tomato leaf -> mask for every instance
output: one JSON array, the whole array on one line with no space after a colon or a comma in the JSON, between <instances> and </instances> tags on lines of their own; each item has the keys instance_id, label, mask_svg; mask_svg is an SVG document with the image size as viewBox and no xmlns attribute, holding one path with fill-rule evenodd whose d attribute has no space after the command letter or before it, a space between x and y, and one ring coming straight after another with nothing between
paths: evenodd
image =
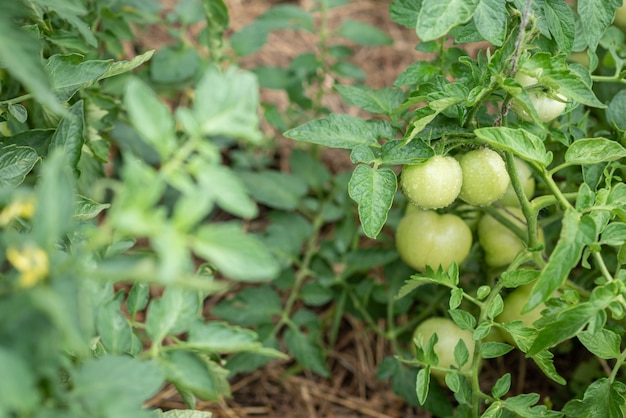
<instances>
[{"instance_id":1,"label":"tomato leaf","mask_svg":"<svg viewBox=\"0 0 626 418\"><path fill-rule=\"evenodd\" d=\"M617 142L604 138L586 138L574 141L569 147L565 154L565 159L569 164L586 165L595 164L605 162L618 160L626 157L626 149Z\"/></svg>"},{"instance_id":2,"label":"tomato leaf","mask_svg":"<svg viewBox=\"0 0 626 418\"><path fill-rule=\"evenodd\" d=\"M509 15L504 2L497 0L482 0L478 5L473 16L473 18L476 28L482 37L496 46L501 46L504 42L507 30L507 23Z\"/></svg>"},{"instance_id":3,"label":"tomato leaf","mask_svg":"<svg viewBox=\"0 0 626 418\"><path fill-rule=\"evenodd\" d=\"M0 187L15 187L22 183L27 175L33 168L39 159L39 157L33 148L25 146L17 146L13 144L0 147Z\"/></svg>"},{"instance_id":4,"label":"tomato leaf","mask_svg":"<svg viewBox=\"0 0 626 418\"><path fill-rule=\"evenodd\" d=\"M456 309L452 310L452 309L448 311L450 315L453 320L461 329L466 330L473 331L476 326L476 321L475 317L468 312L462 310Z\"/></svg>"},{"instance_id":5,"label":"tomato leaf","mask_svg":"<svg viewBox=\"0 0 626 418\"><path fill-rule=\"evenodd\" d=\"M454 355L455 361L460 368L466 365L469 360L469 351L463 339L459 339L454 349Z\"/></svg>"},{"instance_id":6,"label":"tomato leaf","mask_svg":"<svg viewBox=\"0 0 626 418\"><path fill-rule=\"evenodd\" d=\"M303 366L323 377L327 377L331 374L325 361L324 354L321 346L309 336L304 334L296 328L289 328L285 333L284 339L288 350L298 361Z\"/></svg>"},{"instance_id":7,"label":"tomato leaf","mask_svg":"<svg viewBox=\"0 0 626 418\"><path fill-rule=\"evenodd\" d=\"M368 46L374 46L389 45L393 43L393 39L383 31L376 27L366 23L350 19L344 19L337 32L338 35L354 42L359 45Z\"/></svg>"},{"instance_id":8,"label":"tomato leaf","mask_svg":"<svg viewBox=\"0 0 626 418\"><path fill-rule=\"evenodd\" d=\"M624 396L624 387L622 382L612 382L607 378L602 378L595 381L588 386L582 400L578 399L571 400L564 406L563 411L567 416L575 417L598 418L612 418L623 417L622 407L625 403Z\"/></svg>"},{"instance_id":9,"label":"tomato leaf","mask_svg":"<svg viewBox=\"0 0 626 418\"><path fill-rule=\"evenodd\" d=\"M514 347L509 344L498 342L488 341L481 344L480 351L480 356L485 359L501 357L514 349Z\"/></svg>"},{"instance_id":10,"label":"tomato leaf","mask_svg":"<svg viewBox=\"0 0 626 418\"><path fill-rule=\"evenodd\" d=\"M435 155L434 151L430 146L420 139L414 139L408 143L400 140L388 141L382 145L381 154L382 163L388 165L413 164L429 159Z\"/></svg>"},{"instance_id":11,"label":"tomato leaf","mask_svg":"<svg viewBox=\"0 0 626 418\"><path fill-rule=\"evenodd\" d=\"M574 14L570 6L563 1L545 1L543 4L543 10L547 25L551 34L559 49L563 53L568 55L571 51L573 46L575 33L575 23Z\"/></svg>"},{"instance_id":12,"label":"tomato leaf","mask_svg":"<svg viewBox=\"0 0 626 418\"><path fill-rule=\"evenodd\" d=\"M523 394L508 398L502 401L504 408L516 414L516 416L524 418L535 418L540 416L550 418L558 418L562 416L561 412L549 411L545 405L540 405L534 406L540 399L540 395L533 393L529 394Z\"/></svg>"},{"instance_id":13,"label":"tomato leaf","mask_svg":"<svg viewBox=\"0 0 626 418\"><path fill-rule=\"evenodd\" d=\"M284 133L285 136L294 140L308 142L322 145L333 148L353 149L359 145L378 145L377 138L368 123L363 119L347 115L335 114L331 114L327 119L319 119L308 122L300 126L289 130Z\"/></svg>"},{"instance_id":14,"label":"tomato leaf","mask_svg":"<svg viewBox=\"0 0 626 418\"><path fill-rule=\"evenodd\" d=\"M518 156L527 161L532 161L543 167L548 166L552 160L552 153L546 150L542 139L528 131L521 129L515 129L504 127L488 127L486 128L479 128L474 131L477 137L496 148L513 153Z\"/></svg>"},{"instance_id":15,"label":"tomato leaf","mask_svg":"<svg viewBox=\"0 0 626 418\"><path fill-rule=\"evenodd\" d=\"M81 154L83 145L85 141L84 134L84 104L83 100L79 100L69 108L68 112L64 116L59 123L51 139L49 147L49 152L56 149L62 150L65 155L71 167L76 170Z\"/></svg>"},{"instance_id":16,"label":"tomato leaf","mask_svg":"<svg viewBox=\"0 0 626 418\"><path fill-rule=\"evenodd\" d=\"M621 340L618 334L607 329L602 328L596 332L592 332L588 330L577 333L577 337L584 346L592 353L596 356L603 359L616 359L620 357L620 346Z\"/></svg>"},{"instance_id":17,"label":"tomato leaf","mask_svg":"<svg viewBox=\"0 0 626 418\"><path fill-rule=\"evenodd\" d=\"M393 202L393 198L397 189L397 179L395 174L392 169L386 168L376 169L366 165L361 164L356 167L349 182L349 194L352 199L357 202L359 214L364 233L370 238L374 238L379 234L387 219L388 212Z\"/></svg>"},{"instance_id":18,"label":"tomato leaf","mask_svg":"<svg viewBox=\"0 0 626 418\"><path fill-rule=\"evenodd\" d=\"M547 350L543 350L538 353L531 356L531 357L536 364L542 371L545 375L557 383L564 385L568 382L562 377L558 373L554 365L553 360L554 355Z\"/></svg>"},{"instance_id":19,"label":"tomato leaf","mask_svg":"<svg viewBox=\"0 0 626 418\"><path fill-rule=\"evenodd\" d=\"M419 402L422 406L426 401L428 395L430 386L430 366L427 366L419 370L417 374L416 383L416 392Z\"/></svg>"},{"instance_id":20,"label":"tomato leaf","mask_svg":"<svg viewBox=\"0 0 626 418\"><path fill-rule=\"evenodd\" d=\"M423 0L393 0L389 7L390 16L393 21L410 29L415 29L419 13Z\"/></svg>"},{"instance_id":21,"label":"tomato leaf","mask_svg":"<svg viewBox=\"0 0 626 418\"><path fill-rule=\"evenodd\" d=\"M511 373L506 373L497 380L492 389L492 396L497 399L502 398L510 390L511 384Z\"/></svg>"},{"instance_id":22,"label":"tomato leaf","mask_svg":"<svg viewBox=\"0 0 626 418\"><path fill-rule=\"evenodd\" d=\"M616 8L622 5L621 0L579 0L577 3L578 13L581 17L582 31L582 33L590 49L595 51L599 41L602 37L606 29L614 19Z\"/></svg>"},{"instance_id":23,"label":"tomato leaf","mask_svg":"<svg viewBox=\"0 0 626 418\"><path fill-rule=\"evenodd\" d=\"M224 274L235 280L246 281L263 281L272 279L278 274L279 265L266 246L257 238L250 234L246 234L238 224L231 222L203 225L198 231L192 246L195 253L211 262Z\"/></svg>"},{"instance_id":24,"label":"tomato leaf","mask_svg":"<svg viewBox=\"0 0 626 418\"><path fill-rule=\"evenodd\" d=\"M183 390L191 393L203 400L216 401L222 397L230 395L230 388L227 379L228 371L201 354L185 350L175 350L160 357L160 363L166 374L167 380L175 385L179 391Z\"/></svg>"},{"instance_id":25,"label":"tomato leaf","mask_svg":"<svg viewBox=\"0 0 626 418\"><path fill-rule=\"evenodd\" d=\"M416 31L421 40L425 42L439 38L446 35L451 29L461 24L468 22L472 17L478 5L479 0L424 0L417 20Z\"/></svg>"}]
</instances>

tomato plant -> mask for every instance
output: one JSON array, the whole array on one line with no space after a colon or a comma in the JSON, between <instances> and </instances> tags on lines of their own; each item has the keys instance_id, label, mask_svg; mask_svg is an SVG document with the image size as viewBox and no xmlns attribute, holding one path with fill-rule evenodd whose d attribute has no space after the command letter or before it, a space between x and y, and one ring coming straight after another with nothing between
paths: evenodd
<instances>
[{"instance_id":1,"label":"tomato plant","mask_svg":"<svg viewBox=\"0 0 626 418\"><path fill-rule=\"evenodd\" d=\"M440 215L433 211L427 210L415 210L404 216L398 225L396 233L396 247L401 258L410 266L419 271L425 271L428 266L434 269L441 267L446 269L453 263L461 263L469 253L472 242L472 234L470 229L460 217L450 214Z\"/></svg>"},{"instance_id":2,"label":"tomato plant","mask_svg":"<svg viewBox=\"0 0 626 418\"><path fill-rule=\"evenodd\" d=\"M508 175L504 161L496 151L486 148L470 151L460 156L459 161L463 175L462 186L459 194L460 198L470 204L479 206L488 205L501 198L504 194L510 184Z\"/></svg>"},{"instance_id":3,"label":"tomato plant","mask_svg":"<svg viewBox=\"0 0 626 418\"><path fill-rule=\"evenodd\" d=\"M412 266L418 270L398 292L398 298L418 299L427 285L437 285L450 293L447 302L415 312L421 318L433 311L446 311L461 328L471 330L476 347L468 374L449 374L444 382L459 402L454 412L461 417L524 416L620 416L624 397L622 369L626 357L623 346L625 235L624 184L626 96L623 92L626 49L624 34L612 24L622 0L535 1L530 0L459 2L452 0L394 0L389 7L393 20L419 35L418 50L436 54L434 60L414 62L397 77L393 87L377 90L352 88L341 96L366 111L381 101L390 105L369 119L333 114L321 120L313 120L285 132L289 138L350 150L355 166L348 188L358 210L364 234L372 238L395 232L399 252L408 264L406 250L421 245L422 235L407 236L407 226L417 224L414 212L399 220L393 206L402 199L396 197L397 178L392 167L423 162L435 155L458 155L464 177L459 197L471 206L456 201L430 217L482 212L482 224L477 226L482 250L476 245L466 257L472 262L452 263L445 269L424 269L426 260ZM490 388L480 387L481 360L501 357L516 348L537 365L546 378L564 386L564 401L557 405L544 402L529 388L510 390L516 370L506 370ZM505 308L503 295L531 282L522 312L532 312L552 300L535 328L496 320ZM566 368L559 370L553 358L567 359L572 350L583 352L590 358L609 362L605 371L587 377L577 389L567 385L574 375ZM417 377L416 393L422 405L434 393L428 377L432 363L426 354L418 352L416 359L405 358L406 364L423 366ZM490 340L493 329L505 329L516 345ZM588 67L566 60L572 52L587 51ZM463 50L463 43L482 42L474 54ZM516 199L510 193L503 201L513 207L502 208L501 199L509 183ZM487 155L496 155L497 169L486 162ZM518 168L517 159L530 168L531 175ZM415 252L413 258L428 255L428 247ZM599 400L599 393L616 395L606 402Z\"/></svg>"},{"instance_id":4,"label":"tomato plant","mask_svg":"<svg viewBox=\"0 0 626 418\"><path fill-rule=\"evenodd\" d=\"M412 204L427 209L434 209L446 207L452 203L460 193L463 176L459 163L453 157L445 156L435 156L422 164L408 164L403 167L400 179L400 183L402 190Z\"/></svg>"}]
</instances>

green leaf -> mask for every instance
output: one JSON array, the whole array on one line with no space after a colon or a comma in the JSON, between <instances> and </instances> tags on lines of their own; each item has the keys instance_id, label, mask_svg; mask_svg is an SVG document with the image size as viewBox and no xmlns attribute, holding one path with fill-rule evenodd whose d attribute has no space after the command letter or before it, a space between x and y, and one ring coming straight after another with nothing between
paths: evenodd
<instances>
[{"instance_id":1,"label":"green leaf","mask_svg":"<svg viewBox=\"0 0 626 418\"><path fill-rule=\"evenodd\" d=\"M501 280L504 287L509 288L515 288L523 285L528 284L536 280L540 274L539 270L520 269L518 270L508 271L503 273L501 276Z\"/></svg>"},{"instance_id":2,"label":"green leaf","mask_svg":"<svg viewBox=\"0 0 626 418\"><path fill-rule=\"evenodd\" d=\"M112 418L116 417L123 418L150 417L149 413L141 405L158 392L163 383L163 375L155 363L122 356L105 356L95 359L87 360L73 376L73 388L72 397L84 407L88 415Z\"/></svg>"},{"instance_id":3,"label":"green leaf","mask_svg":"<svg viewBox=\"0 0 626 418\"><path fill-rule=\"evenodd\" d=\"M146 307L150 297L150 286L146 283L136 282L132 287L129 292L128 297L126 301L126 308L129 314L133 315L142 310Z\"/></svg>"},{"instance_id":4,"label":"green leaf","mask_svg":"<svg viewBox=\"0 0 626 418\"><path fill-rule=\"evenodd\" d=\"M606 111L606 115L607 121L618 129L622 131L626 131L626 90L619 90L613 97L609 103Z\"/></svg>"},{"instance_id":5,"label":"green leaf","mask_svg":"<svg viewBox=\"0 0 626 418\"><path fill-rule=\"evenodd\" d=\"M299 363L304 367L324 377L330 376L330 371L326 363L323 351L320 345L309 336L306 335L296 328L289 328L285 333L284 340L288 350Z\"/></svg>"},{"instance_id":6,"label":"green leaf","mask_svg":"<svg viewBox=\"0 0 626 418\"><path fill-rule=\"evenodd\" d=\"M12 117L13 116L18 122L22 123L26 122L26 121L28 117L28 113L27 109L22 105L20 104L9 104L8 106L8 110Z\"/></svg>"},{"instance_id":7,"label":"green leaf","mask_svg":"<svg viewBox=\"0 0 626 418\"><path fill-rule=\"evenodd\" d=\"M460 367L465 366L469 360L469 351L463 339L459 339L454 349L454 356L456 364Z\"/></svg>"},{"instance_id":8,"label":"green leaf","mask_svg":"<svg viewBox=\"0 0 626 418\"><path fill-rule=\"evenodd\" d=\"M231 279L242 281L262 281L274 279L280 270L277 262L263 243L255 237L244 232L239 224L232 222L208 224L200 227L192 244L193 251L216 266L219 271Z\"/></svg>"},{"instance_id":9,"label":"green leaf","mask_svg":"<svg viewBox=\"0 0 626 418\"><path fill-rule=\"evenodd\" d=\"M33 148L25 146L18 146L12 144L0 147L0 187L7 187L12 188L16 187L23 182L26 176L33 168L38 161L39 157Z\"/></svg>"},{"instance_id":10,"label":"green leaf","mask_svg":"<svg viewBox=\"0 0 626 418\"><path fill-rule=\"evenodd\" d=\"M168 381L174 384L179 391L183 390L191 393L203 400L212 401L218 401L224 396L230 395L230 388L227 378L228 371L223 368L203 355L187 351L177 350L168 353L159 358L160 363Z\"/></svg>"},{"instance_id":11,"label":"green leaf","mask_svg":"<svg viewBox=\"0 0 626 418\"><path fill-rule=\"evenodd\" d=\"M622 408L625 403L623 393L618 386L618 382L611 383L610 379L604 378L595 381L588 386L582 400L576 399L572 400L565 405L563 412L568 416L574 417L597 418L623 418Z\"/></svg>"},{"instance_id":12,"label":"green leaf","mask_svg":"<svg viewBox=\"0 0 626 418\"><path fill-rule=\"evenodd\" d=\"M548 166L552 160L552 153L547 151L541 138L523 129L514 129L506 127L490 127L486 128L479 128L474 131L478 138L497 148L511 152L516 155L527 161L533 161L543 167Z\"/></svg>"},{"instance_id":13,"label":"green leaf","mask_svg":"<svg viewBox=\"0 0 626 418\"><path fill-rule=\"evenodd\" d=\"M246 288L239 292L233 298L224 300L216 305L212 310L212 314L224 319L232 323L244 326L252 326L267 323L272 323L274 316L278 316L282 311L282 303L279 294L268 286L259 286ZM260 299L264 303L259 303Z\"/></svg>"},{"instance_id":14,"label":"green leaf","mask_svg":"<svg viewBox=\"0 0 626 418\"><path fill-rule=\"evenodd\" d=\"M429 392L430 386L430 366L426 366L425 368L419 370L417 374L416 383L416 393L420 404L423 405L426 401Z\"/></svg>"},{"instance_id":15,"label":"green leaf","mask_svg":"<svg viewBox=\"0 0 626 418\"><path fill-rule=\"evenodd\" d=\"M536 364L541 370L544 374L555 382L561 385L566 385L567 381L561 376L557 373L553 360L554 356L550 351L544 350L532 355L531 357ZM532 333L533 337L535 334L534 329Z\"/></svg>"},{"instance_id":16,"label":"green leaf","mask_svg":"<svg viewBox=\"0 0 626 418\"><path fill-rule=\"evenodd\" d=\"M36 238L37 242L42 248L51 253L56 251L58 243L71 228L73 221L75 199L74 188L74 177L62 151L58 150L48 156L41 168L41 176L36 187L36 207L32 222L32 232Z\"/></svg>"},{"instance_id":17,"label":"green leaf","mask_svg":"<svg viewBox=\"0 0 626 418\"><path fill-rule=\"evenodd\" d=\"M616 359L620 357L620 347L621 339L619 335L612 331L602 328L596 332L586 331L582 331L576 335L581 342L591 353L600 358L605 359Z\"/></svg>"},{"instance_id":18,"label":"green leaf","mask_svg":"<svg viewBox=\"0 0 626 418\"><path fill-rule=\"evenodd\" d=\"M623 245L626 240L626 223L618 222L612 222L606 226L606 227L602 232L601 237L600 244L605 245L619 246Z\"/></svg>"},{"instance_id":19,"label":"green leaf","mask_svg":"<svg viewBox=\"0 0 626 418\"><path fill-rule=\"evenodd\" d=\"M514 347L508 344L499 342L488 341L481 344L480 349L480 356L485 359L501 357L514 349Z\"/></svg>"},{"instance_id":20,"label":"green leaf","mask_svg":"<svg viewBox=\"0 0 626 418\"><path fill-rule=\"evenodd\" d=\"M3 6L3 10L0 14L0 61L10 74L22 83L26 88L43 105L58 114L62 114L64 110L52 90L48 76L40 60L40 52L41 46L39 40L28 31L16 25L13 20L19 13L22 5L17 3L10 4L5 2ZM19 44L19 48L14 47Z\"/></svg>"},{"instance_id":21,"label":"green leaf","mask_svg":"<svg viewBox=\"0 0 626 418\"><path fill-rule=\"evenodd\" d=\"M76 196L76 200L74 218L79 221L84 221L92 219L98 216L103 210L107 209L112 205L99 203L84 196L80 195Z\"/></svg>"},{"instance_id":22,"label":"green leaf","mask_svg":"<svg viewBox=\"0 0 626 418\"><path fill-rule=\"evenodd\" d=\"M348 103L355 105L362 109L375 114L391 114L396 107L404 100L405 96L402 90L395 88L374 89L363 86L338 85L334 87Z\"/></svg>"},{"instance_id":23,"label":"green leaf","mask_svg":"<svg viewBox=\"0 0 626 418\"><path fill-rule=\"evenodd\" d=\"M125 60L113 62L109 67L107 71L99 79L104 79L125 73L131 71L136 68L140 66L151 59L155 52L155 50L150 50L138 55L137 55L130 60Z\"/></svg>"},{"instance_id":24,"label":"green leaf","mask_svg":"<svg viewBox=\"0 0 626 418\"><path fill-rule=\"evenodd\" d=\"M476 321L475 317L468 312L457 309L449 310L449 313L454 322L462 329L465 330L473 331L476 326Z\"/></svg>"},{"instance_id":25,"label":"green leaf","mask_svg":"<svg viewBox=\"0 0 626 418\"><path fill-rule=\"evenodd\" d=\"M124 294L123 292L119 292L114 299L102 305L98 311L96 324L99 336L108 353L117 354L122 354L130 352L132 336L132 330L128 321L121 310Z\"/></svg>"},{"instance_id":26,"label":"green leaf","mask_svg":"<svg viewBox=\"0 0 626 418\"><path fill-rule=\"evenodd\" d=\"M164 292L162 296L158 299L153 299L148 308L146 322L146 331L154 344L159 344L166 336L179 334L183 332L188 331L194 320L198 317L200 310L200 304L198 292L178 287L169 287Z\"/></svg>"},{"instance_id":27,"label":"green leaf","mask_svg":"<svg viewBox=\"0 0 626 418\"><path fill-rule=\"evenodd\" d=\"M532 356L574 336L584 328L584 327L597 312L602 309L589 302L585 302L562 310L558 317L540 330L528 352L528 356Z\"/></svg>"},{"instance_id":28,"label":"green leaf","mask_svg":"<svg viewBox=\"0 0 626 418\"><path fill-rule=\"evenodd\" d=\"M416 31L421 40L425 42L445 36L451 29L461 24L468 22L472 17L478 5L479 0L423 0L423 4L419 13L417 21Z\"/></svg>"},{"instance_id":29,"label":"green leaf","mask_svg":"<svg viewBox=\"0 0 626 418\"><path fill-rule=\"evenodd\" d=\"M623 4L618 0L580 0L577 2L578 12L582 26L582 34L591 50L595 51L599 41L602 37L606 29L612 22L614 18L616 8Z\"/></svg>"},{"instance_id":30,"label":"green leaf","mask_svg":"<svg viewBox=\"0 0 626 418\"><path fill-rule=\"evenodd\" d=\"M348 115L336 114L331 114L328 118L315 120L310 121L298 127L289 130L284 133L286 137L294 140L318 144L333 148L352 149L360 145L378 145L377 138L371 128L365 120Z\"/></svg>"},{"instance_id":31,"label":"green leaf","mask_svg":"<svg viewBox=\"0 0 626 418\"><path fill-rule=\"evenodd\" d=\"M277 209L290 210L296 209L299 205L302 199L306 194L308 189L306 183L300 178L292 174L269 170L259 172L239 172L237 174L247 188L247 190L255 200L266 205Z\"/></svg>"},{"instance_id":32,"label":"green leaf","mask_svg":"<svg viewBox=\"0 0 626 418\"><path fill-rule=\"evenodd\" d=\"M157 83L168 84L180 83L194 78L200 68L201 59L199 54L194 47L180 45L166 46L158 50L153 59L150 68L150 75L152 80Z\"/></svg>"},{"instance_id":33,"label":"green leaf","mask_svg":"<svg viewBox=\"0 0 626 418\"><path fill-rule=\"evenodd\" d=\"M530 311L549 298L564 283L572 269L577 265L581 258L582 252L585 246L591 244L595 239L595 226L592 219L588 216L582 216L573 209L567 209L563 216L563 225L559 239L549 259L547 264L541 272L532 290L528 301L523 310L523 313Z\"/></svg>"},{"instance_id":34,"label":"green leaf","mask_svg":"<svg viewBox=\"0 0 626 418\"><path fill-rule=\"evenodd\" d=\"M511 373L506 373L497 380L492 389L492 396L497 399L502 398L510 390L511 384Z\"/></svg>"},{"instance_id":35,"label":"green leaf","mask_svg":"<svg viewBox=\"0 0 626 418\"><path fill-rule=\"evenodd\" d=\"M505 40L507 29L507 24L509 16L507 11L505 2L498 0L481 0L476 9L473 18L476 28L482 37L496 46L501 46Z\"/></svg>"},{"instance_id":36,"label":"green leaf","mask_svg":"<svg viewBox=\"0 0 626 418\"><path fill-rule=\"evenodd\" d=\"M0 413L8 413L8 416L19 411L23 415L32 414L40 403L39 394L36 385L36 378L33 374L27 362L15 352L4 347L0 347L0 368L5 376L10 376L10 378L0 379Z\"/></svg>"},{"instance_id":37,"label":"green leaf","mask_svg":"<svg viewBox=\"0 0 626 418\"><path fill-rule=\"evenodd\" d=\"M375 46L390 45L393 43L393 39L388 35L376 27L363 22L357 21L350 19L344 19L337 32L338 35L354 42L359 45L366 46Z\"/></svg>"},{"instance_id":38,"label":"green leaf","mask_svg":"<svg viewBox=\"0 0 626 418\"><path fill-rule=\"evenodd\" d=\"M565 154L565 160L571 164L587 165L618 160L626 157L626 149L617 142L604 138L599 137L597 138L589 138L579 139L575 141L570 145Z\"/></svg>"},{"instance_id":39,"label":"green leaf","mask_svg":"<svg viewBox=\"0 0 626 418\"><path fill-rule=\"evenodd\" d=\"M76 168L80 159L83 145L85 141L84 132L84 102L81 100L73 104L61 120L51 139L49 147L49 153L57 149L64 153L71 167L76 170Z\"/></svg>"},{"instance_id":40,"label":"green leaf","mask_svg":"<svg viewBox=\"0 0 626 418\"><path fill-rule=\"evenodd\" d=\"M574 14L569 5L562 0L552 0L543 2L543 10L545 18L551 34L561 53L568 54L571 52L573 46L575 33L575 23Z\"/></svg>"},{"instance_id":41,"label":"green leaf","mask_svg":"<svg viewBox=\"0 0 626 418\"><path fill-rule=\"evenodd\" d=\"M400 140L392 140L384 143L381 150L381 155L382 163L388 165L415 164L426 160L434 156L435 152L430 146L420 139L414 139L408 143Z\"/></svg>"},{"instance_id":42,"label":"green leaf","mask_svg":"<svg viewBox=\"0 0 626 418\"><path fill-rule=\"evenodd\" d=\"M153 147L159 153L161 160L165 162L169 159L176 148L175 127L174 120L167 106L161 101L153 90L146 84L138 78L131 78L126 85L126 91L124 97L124 103L128 112L130 120L133 126L145 141Z\"/></svg>"},{"instance_id":43,"label":"green leaf","mask_svg":"<svg viewBox=\"0 0 626 418\"><path fill-rule=\"evenodd\" d=\"M205 323L196 321L190 329L187 344L196 349L212 353L222 354L243 351L253 351L261 349L261 345L257 340L257 334L253 331L238 327L232 326L226 323L216 321Z\"/></svg>"},{"instance_id":44,"label":"green leaf","mask_svg":"<svg viewBox=\"0 0 626 418\"><path fill-rule=\"evenodd\" d=\"M393 198L397 189L397 179L395 174L392 169L387 168L375 169L366 165L360 164L355 169L350 180L349 187L349 195L358 205L358 210L364 233L371 238L375 238L381 230L387 219L388 212L393 202Z\"/></svg>"},{"instance_id":45,"label":"green leaf","mask_svg":"<svg viewBox=\"0 0 626 418\"><path fill-rule=\"evenodd\" d=\"M77 54L73 54L61 55L57 54L51 56L48 60L45 68L50 77L54 93L60 101L65 102L69 100L78 91L83 88L92 84L99 79L110 69L112 60L92 60L84 61L84 56Z\"/></svg>"},{"instance_id":46,"label":"green leaf","mask_svg":"<svg viewBox=\"0 0 626 418\"><path fill-rule=\"evenodd\" d=\"M194 114L203 134L210 136L223 135L252 142L258 142L261 138L261 133L258 128L259 120L258 114L259 94L257 80L253 73L244 71L238 71L233 68L228 69L225 73L221 73L213 67L209 67L197 85L193 110Z\"/></svg>"},{"instance_id":47,"label":"green leaf","mask_svg":"<svg viewBox=\"0 0 626 418\"><path fill-rule=\"evenodd\" d=\"M397 87L415 85L419 85L430 80L439 74L439 68L432 63L427 61L419 61L409 65L397 78L394 82L393 86Z\"/></svg>"},{"instance_id":48,"label":"green leaf","mask_svg":"<svg viewBox=\"0 0 626 418\"><path fill-rule=\"evenodd\" d=\"M553 411L548 411L546 406L542 405L534 406L540 399L540 395L533 393L529 394L523 394L508 398L502 401L505 408L514 413L517 417L526 418L535 418L539 417L554 418L558 418L563 417L561 413Z\"/></svg>"},{"instance_id":49,"label":"green leaf","mask_svg":"<svg viewBox=\"0 0 626 418\"><path fill-rule=\"evenodd\" d=\"M389 7L390 16L393 21L410 29L415 29L417 24L418 15L421 8L423 0L393 0Z\"/></svg>"},{"instance_id":50,"label":"green leaf","mask_svg":"<svg viewBox=\"0 0 626 418\"><path fill-rule=\"evenodd\" d=\"M201 186L210 197L213 200L224 210L234 215L247 219L255 218L258 214L258 208L254 201L250 198L248 189L261 188L263 183L263 176L267 176L267 172L258 173L260 175L253 180L254 186L246 185L245 178L242 178L241 173L235 173L228 167L222 165L208 164L201 168L197 174ZM277 179L276 185L280 185L281 189L280 193L274 193L274 197L279 194L291 204L294 198L289 192L294 193L294 185L288 181L282 179ZM266 195L271 193L266 191L262 199L256 199L262 202Z\"/></svg>"}]
</instances>

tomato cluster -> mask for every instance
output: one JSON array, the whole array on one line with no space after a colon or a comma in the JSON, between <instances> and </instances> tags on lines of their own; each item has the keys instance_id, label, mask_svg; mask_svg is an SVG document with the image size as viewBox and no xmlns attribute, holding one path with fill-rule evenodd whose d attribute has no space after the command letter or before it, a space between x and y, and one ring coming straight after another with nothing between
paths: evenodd
<instances>
[{"instance_id":1,"label":"tomato cluster","mask_svg":"<svg viewBox=\"0 0 626 418\"><path fill-rule=\"evenodd\" d=\"M400 256L408 265L421 272L425 271L427 267L447 269L453 262L459 264L465 260L472 246L472 230L466 221L452 213L441 214L432 209L445 208L459 198L472 206L486 206L498 201L502 217L521 229L525 228L524 216L519 208L520 202L511 185L504 161L497 152L487 148L480 148L455 157L447 156L436 156L421 165L407 165L403 168L400 181L403 192L411 203L396 231L396 245ZM510 264L518 253L526 247L524 241L493 217L485 214L477 223L478 240L484 251L486 264L491 267L501 267ZM524 161L515 159L515 168L526 196L532 196L535 189L535 182L530 169Z\"/></svg>"}]
</instances>

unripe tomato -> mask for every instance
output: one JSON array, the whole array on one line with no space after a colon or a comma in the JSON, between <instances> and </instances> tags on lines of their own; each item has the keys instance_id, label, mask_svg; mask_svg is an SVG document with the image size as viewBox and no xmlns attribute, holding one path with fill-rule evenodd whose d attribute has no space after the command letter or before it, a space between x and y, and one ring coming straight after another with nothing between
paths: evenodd
<instances>
[{"instance_id":1,"label":"unripe tomato","mask_svg":"<svg viewBox=\"0 0 626 418\"><path fill-rule=\"evenodd\" d=\"M485 262L488 266L495 267L501 267L510 264L518 253L525 249L525 243L513 232L490 215L486 214L479 220L477 228L478 238L485 254ZM498 209L498 211L522 229L526 228L525 218L520 208L512 207ZM539 229L539 239L543 242L543 232Z\"/></svg>"},{"instance_id":2,"label":"unripe tomato","mask_svg":"<svg viewBox=\"0 0 626 418\"><path fill-rule=\"evenodd\" d=\"M540 121L545 122L550 122L561 114L564 110L566 106L567 98L560 94L555 94L562 101L551 98L548 93L535 90L530 90L528 95L538 115ZM526 111L519 100L513 99L511 103L513 111L522 119L533 123L532 115ZM526 87L536 84L539 80L521 73L517 73L515 77L522 87Z\"/></svg>"},{"instance_id":3,"label":"unripe tomato","mask_svg":"<svg viewBox=\"0 0 626 418\"><path fill-rule=\"evenodd\" d=\"M541 313L546 307L545 303L540 303L537 307L530 311L522 314L522 310L528 301L532 288L532 284L528 285L520 286L504 298L504 305L503 310L496 318L496 322L507 323L519 320L526 327L532 327L535 322L541 318Z\"/></svg>"},{"instance_id":4,"label":"unripe tomato","mask_svg":"<svg viewBox=\"0 0 626 418\"><path fill-rule=\"evenodd\" d=\"M459 264L468 256L472 243L472 232L465 222L458 216L451 214L440 215L434 211L426 210L412 211L401 219L396 232L396 246L401 259L407 264L417 270L422 272L426 270L426 266L431 266L434 270L441 266L446 270L453 261Z\"/></svg>"},{"instance_id":5,"label":"unripe tomato","mask_svg":"<svg viewBox=\"0 0 626 418\"><path fill-rule=\"evenodd\" d=\"M434 209L446 207L452 203L457 197L461 189L462 177L461 169L459 163L453 157L437 155L422 164L404 166L400 178L400 184L404 193L411 203L425 209Z\"/></svg>"},{"instance_id":6,"label":"unripe tomato","mask_svg":"<svg viewBox=\"0 0 626 418\"><path fill-rule=\"evenodd\" d=\"M421 346L425 346L433 334L437 334L438 340L433 349L438 356L438 367L450 368L454 365L458 366L455 360L454 353L455 348L459 341L462 339L469 352L469 361L460 370L468 370L471 366L475 345L471 331L460 329L452 320L441 317L431 317L420 323L415 330L413 336ZM445 372L440 370L431 369L432 374L441 379L445 376Z\"/></svg>"},{"instance_id":7,"label":"unripe tomato","mask_svg":"<svg viewBox=\"0 0 626 418\"><path fill-rule=\"evenodd\" d=\"M524 161L516 157L514 160L516 170L523 187L524 193L528 198L532 198L535 190L535 181L530 168ZM520 207L520 202L511 184L509 184L503 196L498 201L504 206L511 206Z\"/></svg>"},{"instance_id":8,"label":"unripe tomato","mask_svg":"<svg viewBox=\"0 0 626 418\"><path fill-rule=\"evenodd\" d=\"M498 153L488 148L483 148L471 151L459 157L459 162L462 171L463 177L461 189L459 197L466 202L473 205L480 206L489 205L503 196L510 182L504 161Z\"/></svg>"}]
</instances>

